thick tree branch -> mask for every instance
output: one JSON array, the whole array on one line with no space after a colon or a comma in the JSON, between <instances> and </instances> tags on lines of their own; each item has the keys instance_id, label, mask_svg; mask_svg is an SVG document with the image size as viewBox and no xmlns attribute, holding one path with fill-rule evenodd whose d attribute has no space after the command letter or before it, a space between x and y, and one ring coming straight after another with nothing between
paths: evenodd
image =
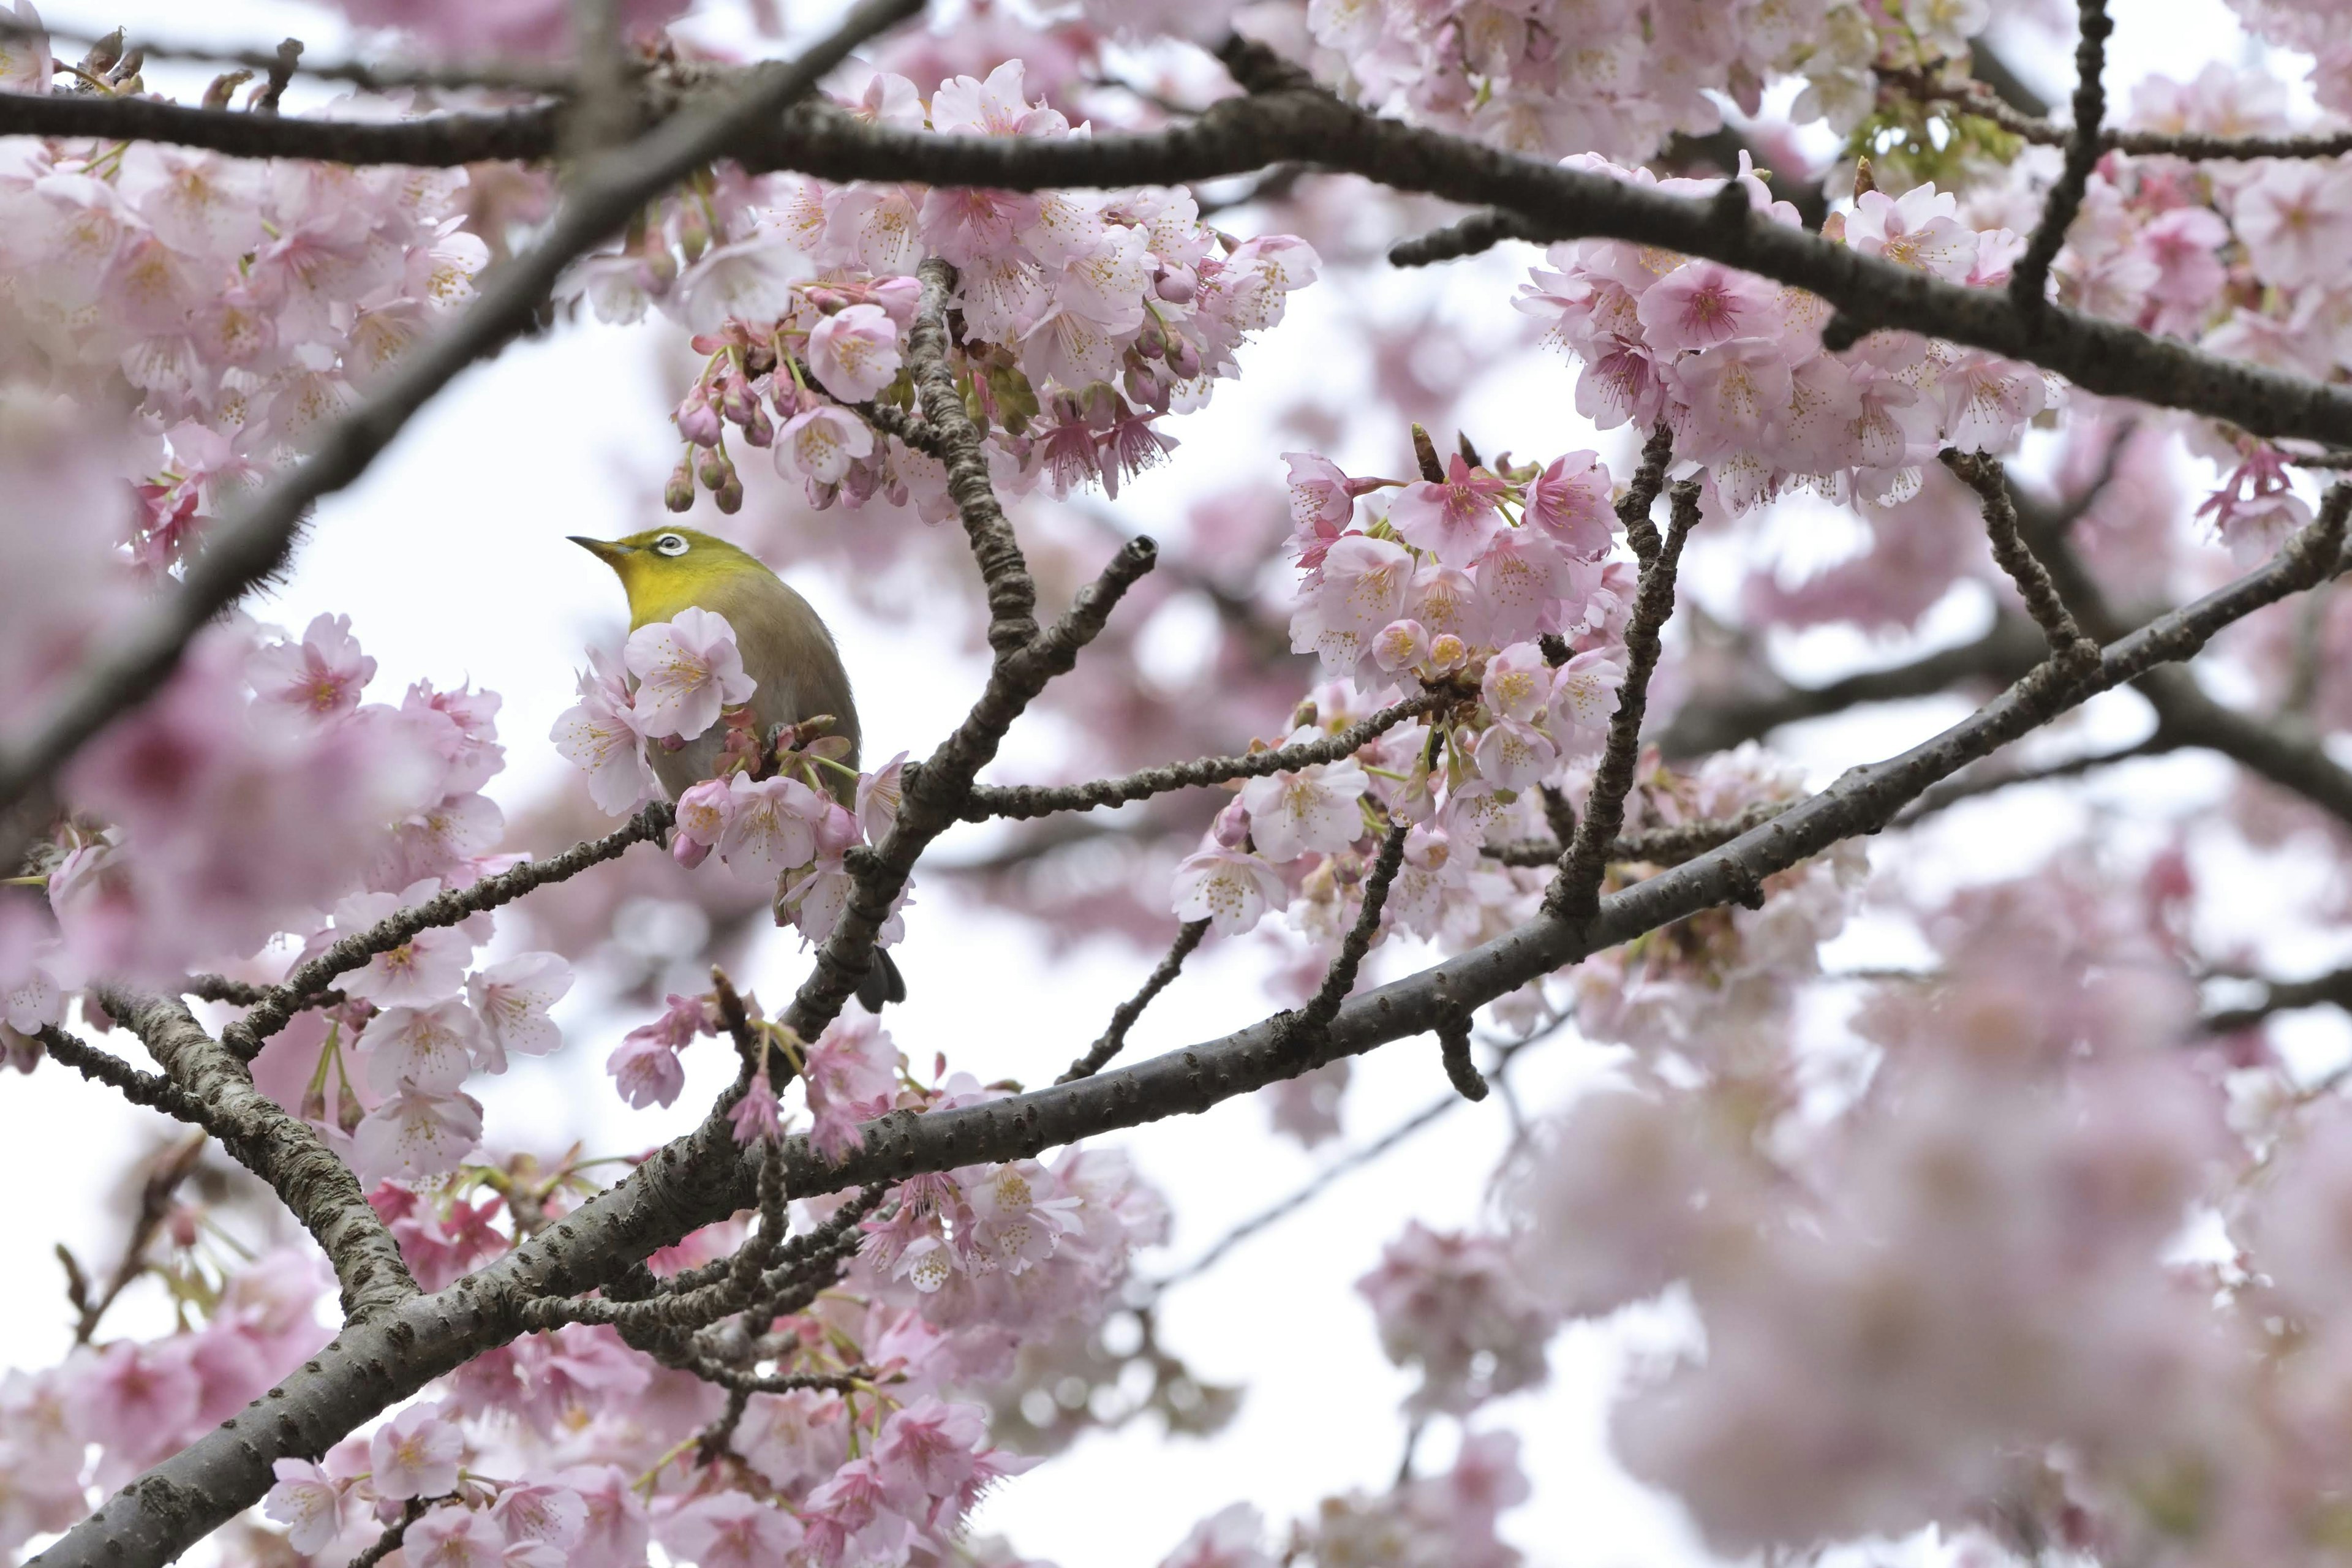
<instances>
[{"instance_id":1,"label":"thick tree branch","mask_svg":"<svg viewBox=\"0 0 2352 1568\"><path fill-rule=\"evenodd\" d=\"M719 155L751 127L773 120L866 38L919 11L922 0L861 0L840 26L797 60L751 73L739 90L669 120L635 142L595 159L583 170L541 243L489 275L478 298L456 324L411 348L366 400L326 431L314 453L212 529L180 586L110 637L106 655L79 670L26 731L0 743L0 817L110 721L149 697L177 665L188 642L219 613L282 565L314 502L356 480L420 408L467 368L527 328L564 269L679 178ZM10 129L6 110L27 104L121 107L135 100L0 95L0 130ZM223 118L269 128L323 123L248 114ZM18 847L0 842L0 865L15 862Z\"/></svg>"},{"instance_id":2,"label":"thick tree branch","mask_svg":"<svg viewBox=\"0 0 2352 1568\"><path fill-rule=\"evenodd\" d=\"M2258 434L2352 447L2352 392L2219 356L2055 305L2021 312L2003 291L1951 284L1754 214L1740 203L1690 199L1371 116L1310 88L1288 83L1213 104L1195 120L1155 132L1059 139L953 137L868 125L824 104L776 113L785 96L762 89L739 116L689 110L638 145L667 138L696 153L683 167L730 152L753 172L791 169L828 178L1029 189L1191 184L1294 161L1516 216L1534 239L1612 237L1721 261L1811 291L1837 308L1834 338L1888 327L1921 332L2043 366L2094 393L2215 416ZM490 155L472 144L457 150L428 145L439 136L400 124L330 126L337 144L275 147L253 133L256 117L180 110L116 125L105 118L117 103L27 96L5 100L0 132L94 134L185 142L249 155L310 156L347 162L462 163ZM1256 47L1234 42L1224 56L1239 76L1281 82L1259 68ZM0 769L0 805L20 788L13 772ZM551 125L545 142L504 156L541 156L554 145ZM672 129L693 120L709 133L672 139Z\"/></svg>"},{"instance_id":3,"label":"thick tree branch","mask_svg":"<svg viewBox=\"0 0 2352 1568\"><path fill-rule=\"evenodd\" d=\"M419 1290L392 1237L372 1207L352 1172L308 1125L256 1088L245 1065L208 1035L179 1000L104 987L99 992L100 1003L142 1041L176 1088L203 1110L203 1124L232 1156L268 1184L322 1248L337 1275L346 1322L363 1323L416 1298Z\"/></svg>"}]
</instances>

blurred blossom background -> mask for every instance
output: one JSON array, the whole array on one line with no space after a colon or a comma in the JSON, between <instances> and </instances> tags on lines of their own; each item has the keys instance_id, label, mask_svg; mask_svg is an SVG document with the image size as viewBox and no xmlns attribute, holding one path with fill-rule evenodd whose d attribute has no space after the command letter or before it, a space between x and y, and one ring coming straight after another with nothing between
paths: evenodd
<instances>
[{"instance_id":1,"label":"blurred blossom background","mask_svg":"<svg viewBox=\"0 0 2352 1568\"><path fill-rule=\"evenodd\" d=\"M1092 1390L1095 1418L1061 1458L995 1490L973 1522L1067 1568L1151 1568L1206 1514L1238 1499L1281 1523L1335 1492L1388 1487L1407 1450L1400 1406L1415 1378L1387 1362L1357 1284L1409 1220L1457 1228L1475 1220L1516 1113L1551 1110L1608 1077L1612 1058L1567 1026L1517 1054L1507 1096L1456 1106L1194 1276L1151 1293L1238 1225L1450 1096L1433 1041L1407 1042L1358 1060L1328 1133L1310 1146L1276 1130L1266 1095L1118 1135L1175 1215L1171 1239L1138 1264L1152 1334L1198 1381L1179 1400L1189 1418L1234 1406L1213 1436L1171 1433L1137 1388ZM1221 227L1307 234L1328 266L1205 409L1166 423L1180 447L1112 500L1093 489L1024 500L1014 512L1053 605L1131 532L1169 542L1171 564L1129 604L1114 634L1134 647L1123 688L1085 684L1018 725L990 779L1056 778L1105 727L1129 726L1169 759L1278 738L1301 681L1223 691L1208 662L1220 616L1282 604L1293 574L1270 546L1287 527L1282 450L1310 447L1360 474L1407 470L1406 421L1525 456L1593 447L1622 476L1637 454L1624 429L1598 433L1573 411L1570 373L1508 302L1534 253L1515 245L1443 268L1390 270L1381 250L1444 214L1345 180L1308 178L1278 220L1248 204L1218 214ZM617 647L626 618L613 576L565 535L614 536L656 526L677 441L667 418L697 367L674 330L600 325L583 312L476 367L408 426L361 484L322 504L288 580L252 609L297 633L318 613L343 613L379 668L372 700L421 679L496 690L508 767L490 784L514 848L543 851L602 828L580 775L546 740L591 647ZM1168 858L1107 834L1036 856L1026 835L999 824L954 829L919 874L900 959L912 996L885 1022L921 1072L933 1047L981 1079L1046 1083L1091 1041L1165 946ZM738 983L781 1005L809 962L795 933L769 929L761 898L719 908L668 861L649 855L600 875L614 951L556 1009L566 1047L481 1085L489 1147L634 1153L691 1127L733 1066L721 1051L689 1052L688 1089L668 1110L628 1110L610 1089L604 1057L670 990L698 991L713 942ZM925 529L910 513L811 512L784 482L749 470L742 514L691 518L775 563L834 626L859 697L869 766L902 750L920 756L960 718L982 682L976 578L952 527L907 548L874 531ZM1557 1336L1547 1384L1486 1405L1475 1426L1517 1432L1535 1493L1501 1527L1532 1563L1648 1567L1712 1560L1675 1502L1625 1476L1607 1449L1607 1406L1627 1366L1689 1342L1696 1324L1672 1298ZM61 1071L6 1081L0 1129L18 1200L0 1206L0 1247L20 1263L0 1319L15 1365L52 1365L72 1342L55 1245L110 1262L136 1194L100 1179L161 1144L166 1124ZM1957 887L2024 870L2119 790L2149 819L2189 820L2228 785L2225 763L2191 752L2109 773L2074 795L2003 796L2002 834L1956 810L1906 866L1921 887ZM330 58L369 47L339 12L289 3L44 5L58 34L93 36L121 24L160 38L266 48L289 35ZM1280 942L1212 942L1136 1030L1130 1058L1217 1036L1295 996ZM2144 77L2263 56L2220 0L2118 5L2109 101ZM1775 633L1773 660L1808 683L1972 638L1990 622L1990 598L1973 582L1937 603L1914 634ZM1780 731L1775 748L1820 786L1850 763L1888 754L1961 716L1957 700L1933 700ZM2045 26L2011 16L1996 37L2005 58L2053 102L2071 89L2072 8L2053 5ZM1765 539L1791 581L1853 548L1852 514L1784 501ZM1914 962L1923 947L1908 923L1867 908L1822 955L1832 972ZM1685 572L1685 602L1729 614L1748 587L1739 549L1699 538ZM711 49L772 50L749 7L707 0L677 30ZM2331 1013L2281 1021L2277 1037L2309 1072L2347 1056L2344 1021ZM589 915L532 899L500 915L500 950L530 949L539 922ZM2085 744L2133 733L2136 698L2111 695L2073 721ZM172 1305L144 1284L123 1301L110 1333L163 1332ZM2292 969L2331 961L2245 908L2245 931ZM156 62L149 83L193 100L207 68ZM2239 885L2286 890L2322 873L2281 858ZM1176 98L1198 84L1160 58L1119 62ZM1461 1433L1442 1418L1418 1435L1423 1467L1443 1466ZM1401 939L1375 955L1381 973L1403 973L1425 949ZM1020 907L1097 912L1053 935ZM831 8L789 5L789 37L823 27ZM332 89L302 79L287 103L307 108ZM1817 125L1804 153L1825 164L1837 141ZM1286 1115L1313 1120L1312 1089L1290 1091ZM1133 1313L1108 1331L1116 1345L1145 1332ZM1265 576L1219 574L1234 560L1268 563ZM1822 1030L1842 1027L1833 1002L1815 1002Z\"/></svg>"}]
</instances>

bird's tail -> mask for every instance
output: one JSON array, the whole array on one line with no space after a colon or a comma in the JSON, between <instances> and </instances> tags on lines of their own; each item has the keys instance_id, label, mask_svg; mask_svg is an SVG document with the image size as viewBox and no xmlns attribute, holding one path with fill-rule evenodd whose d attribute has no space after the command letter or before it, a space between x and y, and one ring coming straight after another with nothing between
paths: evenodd
<instances>
[{"instance_id":1,"label":"bird's tail","mask_svg":"<svg viewBox=\"0 0 2352 1568\"><path fill-rule=\"evenodd\" d=\"M869 965L857 988L856 997L868 1012L878 1013L886 1004L905 1002L908 993L903 976L887 950L877 946L871 952Z\"/></svg>"}]
</instances>

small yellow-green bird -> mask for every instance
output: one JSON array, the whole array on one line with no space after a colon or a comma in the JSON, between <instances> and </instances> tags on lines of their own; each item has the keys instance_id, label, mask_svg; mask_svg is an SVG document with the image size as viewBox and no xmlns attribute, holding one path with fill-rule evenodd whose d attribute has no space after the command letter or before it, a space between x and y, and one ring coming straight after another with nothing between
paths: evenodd
<instances>
[{"instance_id":1,"label":"small yellow-green bird","mask_svg":"<svg viewBox=\"0 0 2352 1568\"><path fill-rule=\"evenodd\" d=\"M860 729L850 685L834 639L814 607L761 561L733 544L697 531L674 526L608 541L570 536L614 572L625 591L633 629L670 619L691 606L721 616L733 630L745 672L757 683L750 706L761 734L823 714L834 716L834 732L850 742L845 763L857 766ZM716 726L680 750L650 752L654 771L671 799L716 772L724 729ZM871 1011L906 997L905 983L887 951L877 947L857 997ZM845 805L852 805L850 780L838 776L833 791Z\"/></svg>"}]
</instances>

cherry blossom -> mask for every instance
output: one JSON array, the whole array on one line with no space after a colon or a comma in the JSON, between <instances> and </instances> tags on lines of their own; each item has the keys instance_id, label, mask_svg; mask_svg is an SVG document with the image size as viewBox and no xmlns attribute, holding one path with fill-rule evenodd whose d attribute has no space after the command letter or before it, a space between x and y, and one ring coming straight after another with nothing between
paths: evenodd
<instances>
[{"instance_id":1,"label":"cherry blossom","mask_svg":"<svg viewBox=\"0 0 2352 1568\"><path fill-rule=\"evenodd\" d=\"M649 738L694 739L717 722L723 706L747 702L756 684L745 672L732 630L723 617L707 610L690 607L679 611L670 621L646 624L631 633L624 655L625 664L639 680L630 710L641 733Z\"/></svg>"}]
</instances>

